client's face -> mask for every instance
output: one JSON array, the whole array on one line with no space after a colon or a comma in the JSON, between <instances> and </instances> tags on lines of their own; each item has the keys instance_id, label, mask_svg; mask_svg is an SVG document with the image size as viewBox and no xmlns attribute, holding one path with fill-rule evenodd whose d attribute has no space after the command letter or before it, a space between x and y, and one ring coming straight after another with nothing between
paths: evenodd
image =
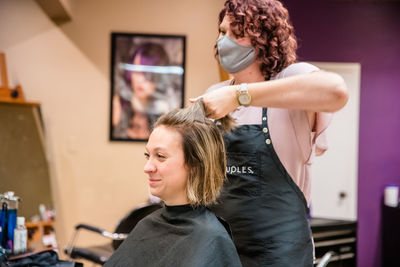
<instances>
[{"instance_id":1,"label":"client's face","mask_svg":"<svg viewBox=\"0 0 400 267\"><path fill-rule=\"evenodd\" d=\"M149 138L146 148L146 154L147 162L144 167L144 172L148 174L150 190L151 194L160 198L168 205L178 205L187 204L188 202L186 191L186 185L188 177L188 170L185 162L182 144L182 138L179 132L173 129L163 126L159 126L154 129Z\"/></svg>"}]
</instances>

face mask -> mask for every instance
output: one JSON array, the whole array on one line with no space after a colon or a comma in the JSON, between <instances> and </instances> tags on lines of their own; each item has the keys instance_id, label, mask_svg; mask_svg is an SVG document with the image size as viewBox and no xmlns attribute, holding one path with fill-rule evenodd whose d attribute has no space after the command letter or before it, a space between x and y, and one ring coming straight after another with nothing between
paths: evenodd
<instances>
[{"instance_id":1,"label":"face mask","mask_svg":"<svg viewBox=\"0 0 400 267\"><path fill-rule=\"evenodd\" d=\"M233 74L241 71L245 69L252 64L255 58L255 49L251 46L244 46L239 44L226 35L218 39L217 44L219 59L221 66L229 73Z\"/></svg>"}]
</instances>

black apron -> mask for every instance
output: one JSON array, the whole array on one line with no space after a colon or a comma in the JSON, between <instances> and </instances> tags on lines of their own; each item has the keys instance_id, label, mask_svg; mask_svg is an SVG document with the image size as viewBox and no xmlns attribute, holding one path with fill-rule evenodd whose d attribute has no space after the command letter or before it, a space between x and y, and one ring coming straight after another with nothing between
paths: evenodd
<instances>
[{"instance_id":1,"label":"black apron","mask_svg":"<svg viewBox=\"0 0 400 267\"><path fill-rule=\"evenodd\" d=\"M238 251L243 266L268 266L291 267L313 266L313 249L311 231L307 219L308 209L304 195L289 175L280 161L273 147L268 130L267 109L263 108L262 125L242 125L225 135L224 139L227 151L227 180L224 185L217 205L212 208L214 212L228 222L231 228L235 245Z\"/></svg>"}]
</instances>

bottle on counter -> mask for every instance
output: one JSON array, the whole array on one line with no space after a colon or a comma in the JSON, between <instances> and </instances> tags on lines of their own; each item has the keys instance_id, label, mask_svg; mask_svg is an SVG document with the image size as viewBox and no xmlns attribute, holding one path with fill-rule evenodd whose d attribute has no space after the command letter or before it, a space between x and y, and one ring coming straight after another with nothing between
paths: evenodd
<instances>
[{"instance_id":1,"label":"bottle on counter","mask_svg":"<svg viewBox=\"0 0 400 267\"><path fill-rule=\"evenodd\" d=\"M9 191L4 193L0 193L0 225L1 229L0 234L0 247L4 248L8 254L13 252L14 229L16 228L18 204L21 199L15 195L13 191Z\"/></svg>"},{"instance_id":2,"label":"bottle on counter","mask_svg":"<svg viewBox=\"0 0 400 267\"><path fill-rule=\"evenodd\" d=\"M18 254L26 252L27 248L27 230L25 226L25 218L23 217L17 217L17 225L15 229L14 230L14 243L13 252L14 254Z\"/></svg>"}]
</instances>

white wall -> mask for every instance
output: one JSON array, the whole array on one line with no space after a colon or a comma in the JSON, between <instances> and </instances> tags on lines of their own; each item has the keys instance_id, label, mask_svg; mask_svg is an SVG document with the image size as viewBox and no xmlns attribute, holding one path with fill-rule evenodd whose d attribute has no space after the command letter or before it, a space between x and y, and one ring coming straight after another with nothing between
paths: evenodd
<instances>
[{"instance_id":1,"label":"white wall","mask_svg":"<svg viewBox=\"0 0 400 267\"><path fill-rule=\"evenodd\" d=\"M357 220L357 194L358 160L358 146L360 91L361 65L356 63L310 62L323 70L335 72L342 76L348 88L349 94L349 99L345 107L334 114L332 121L327 129L328 141L329 148L323 156L315 158L312 171L311 209L313 217L353 220Z\"/></svg>"},{"instance_id":2,"label":"white wall","mask_svg":"<svg viewBox=\"0 0 400 267\"><path fill-rule=\"evenodd\" d=\"M110 230L114 228L118 220L133 207L147 199L147 181L143 172L144 160L144 143L108 142L110 88L109 74L110 56L110 35L111 31L168 34L181 34L187 36L186 51L186 85L185 99L199 95L210 85L218 81L218 70L213 55L213 47L217 34L217 16L224 0L162 0L110 1L78 0L68 1L68 8L71 12L72 21L57 28L33 0L0 0L0 51L6 53L9 80L13 86L21 84L27 100L40 102L45 123L50 165L52 172L52 187L57 213L57 236L62 246L70 236L74 225L79 222L89 222ZM85 243L92 243L89 238Z\"/></svg>"}]
</instances>

